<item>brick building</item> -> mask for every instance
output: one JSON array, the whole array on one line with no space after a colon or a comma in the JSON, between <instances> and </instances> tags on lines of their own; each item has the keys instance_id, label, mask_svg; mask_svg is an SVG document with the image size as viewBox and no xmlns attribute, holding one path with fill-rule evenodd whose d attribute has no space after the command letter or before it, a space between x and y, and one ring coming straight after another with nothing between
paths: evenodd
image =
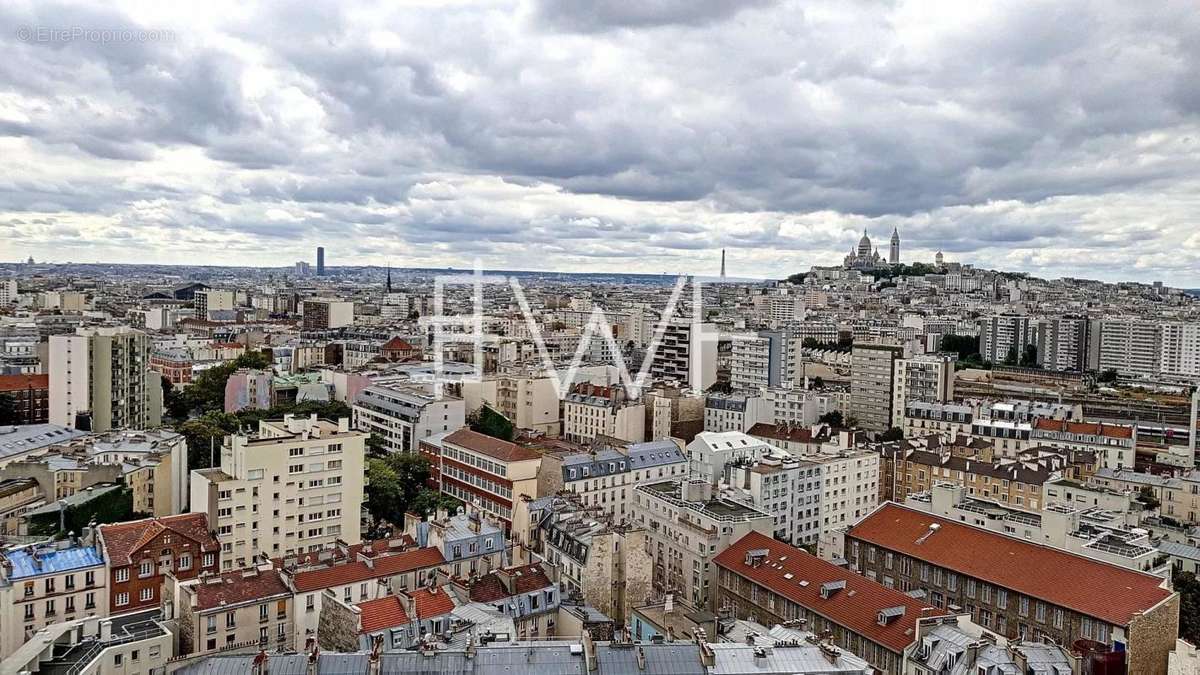
<instances>
[{"instance_id":1,"label":"brick building","mask_svg":"<svg viewBox=\"0 0 1200 675\"><path fill-rule=\"evenodd\" d=\"M766 626L801 620L804 628L818 635L828 631L836 645L865 659L880 671L897 675L903 673L906 650L916 641L918 619L948 614L945 610L933 607L925 600L917 599L758 532L750 532L717 556L719 608L733 610L734 616L749 617Z\"/></svg>"},{"instance_id":2,"label":"brick building","mask_svg":"<svg viewBox=\"0 0 1200 675\"><path fill-rule=\"evenodd\" d=\"M15 375L0 375L0 396L7 396L12 401L13 424L44 424L49 422L49 374L17 374Z\"/></svg>"},{"instance_id":3,"label":"brick building","mask_svg":"<svg viewBox=\"0 0 1200 675\"><path fill-rule=\"evenodd\" d=\"M978 625L1007 637L1072 645L1079 640L1091 640L1125 657L1127 672L1151 675L1166 674L1168 657L1179 629L1179 597L1163 578L1108 564L1053 548L1039 545L888 503L849 529L845 537L845 556L854 570L904 593L922 589L932 605L970 614Z\"/></svg>"},{"instance_id":4,"label":"brick building","mask_svg":"<svg viewBox=\"0 0 1200 675\"><path fill-rule=\"evenodd\" d=\"M161 589L166 572L171 572L179 580L193 579L203 572L213 573L219 570L219 543L210 528L204 513L187 513L179 515L146 519L99 526L99 541L108 561L110 613L119 614L157 606L161 603Z\"/></svg>"},{"instance_id":5,"label":"brick building","mask_svg":"<svg viewBox=\"0 0 1200 675\"><path fill-rule=\"evenodd\" d=\"M481 510L500 519L506 531L511 525L515 501L522 493L532 497L537 495L537 477L542 455L540 451L475 432L465 428L443 435L436 435L420 442L420 451L431 460L440 491L468 503L474 504Z\"/></svg>"}]
</instances>

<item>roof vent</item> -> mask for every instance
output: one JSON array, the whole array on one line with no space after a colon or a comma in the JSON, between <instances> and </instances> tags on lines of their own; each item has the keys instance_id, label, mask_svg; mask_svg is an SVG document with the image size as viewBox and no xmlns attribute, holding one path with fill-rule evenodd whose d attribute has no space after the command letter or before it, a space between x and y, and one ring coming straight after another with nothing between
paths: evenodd
<instances>
[{"instance_id":1,"label":"roof vent","mask_svg":"<svg viewBox=\"0 0 1200 675\"><path fill-rule=\"evenodd\" d=\"M820 596L824 599L828 599L840 591L846 588L846 580L837 580L839 581L834 581L823 583L820 590Z\"/></svg>"},{"instance_id":2,"label":"roof vent","mask_svg":"<svg viewBox=\"0 0 1200 675\"><path fill-rule=\"evenodd\" d=\"M921 544L925 541L936 532L940 529L941 525L937 523L931 523L929 526L928 531L925 533L915 541L915 544Z\"/></svg>"},{"instance_id":3,"label":"roof vent","mask_svg":"<svg viewBox=\"0 0 1200 675\"><path fill-rule=\"evenodd\" d=\"M895 606L880 610L877 615L877 623L882 626L887 626L893 621L904 615L905 611L905 606Z\"/></svg>"}]
</instances>

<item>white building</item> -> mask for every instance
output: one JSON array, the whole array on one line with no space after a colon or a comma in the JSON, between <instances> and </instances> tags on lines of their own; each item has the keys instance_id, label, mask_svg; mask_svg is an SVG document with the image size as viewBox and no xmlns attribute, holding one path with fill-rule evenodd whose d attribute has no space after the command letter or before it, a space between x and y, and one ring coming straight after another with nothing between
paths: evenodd
<instances>
[{"instance_id":1,"label":"white building","mask_svg":"<svg viewBox=\"0 0 1200 675\"><path fill-rule=\"evenodd\" d=\"M651 367L651 374L655 379L672 382L695 389L706 390L716 381L717 361L717 331L715 325L710 323L694 323L687 319L677 318L669 321L664 329L662 341L654 352Z\"/></svg>"},{"instance_id":2,"label":"white building","mask_svg":"<svg viewBox=\"0 0 1200 675\"><path fill-rule=\"evenodd\" d=\"M125 326L112 327L80 328L73 334L51 336L49 344L50 421L65 426L75 426L77 413L90 413L91 430L100 432L115 429L140 429L156 427L161 424L162 393L159 375L150 369L150 341L144 333Z\"/></svg>"},{"instance_id":3,"label":"white building","mask_svg":"<svg viewBox=\"0 0 1200 675\"><path fill-rule=\"evenodd\" d=\"M923 355L897 360L894 365L893 384L892 427L903 429L907 403L919 401L930 403L947 403L953 401L954 389L955 357L950 355L938 354L934 355Z\"/></svg>"},{"instance_id":4,"label":"white building","mask_svg":"<svg viewBox=\"0 0 1200 675\"><path fill-rule=\"evenodd\" d=\"M207 320L211 318L213 312L233 310L235 305L234 292L209 289L195 292L194 296L195 314L198 318Z\"/></svg>"},{"instance_id":5,"label":"white building","mask_svg":"<svg viewBox=\"0 0 1200 675\"><path fill-rule=\"evenodd\" d=\"M716 484L725 480L728 465L741 461L757 462L764 456L772 453L776 449L771 444L742 432L732 431L728 432L701 432L686 446L691 476L712 484Z\"/></svg>"},{"instance_id":6,"label":"white building","mask_svg":"<svg viewBox=\"0 0 1200 675\"><path fill-rule=\"evenodd\" d=\"M219 468L194 470L191 474L191 510L206 513L222 545L222 569L240 568L253 563L254 557L262 552L274 558L332 547L338 539L351 544L361 541L360 525L364 488L365 433L350 430L348 418L336 422L287 415L283 420L261 421L256 434L227 436L221 448Z\"/></svg>"},{"instance_id":7,"label":"white building","mask_svg":"<svg viewBox=\"0 0 1200 675\"><path fill-rule=\"evenodd\" d=\"M633 524L646 530L647 552L653 561L653 585L658 591L679 593L695 606L713 610L716 597L716 566L712 561L722 551L752 530L770 536L774 530L774 519L770 514L738 502L716 497L709 482L701 480L667 481L642 485L636 488L631 512Z\"/></svg>"},{"instance_id":8,"label":"white building","mask_svg":"<svg viewBox=\"0 0 1200 675\"><path fill-rule=\"evenodd\" d=\"M466 408L462 399L447 395L437 398L423 386L398 384L386 386L370 386L358 393L353 403L354 428L382 437L390 452L416 452L420 441L442 433L456 430L466 425Z\"/></svg>"},{"instance_id":9,"label":"white building","mask_svg":"<svg viewBox=\"0 0 1200 675\"><path fill-rule=\"evenodd\" d=\"M641 441L645 436L645 406L643 402L628 399L621 387L608 387L585 384L578 387L563 399L563 438L578 443L589 443L598 436L606 436L632 442Z\"/></svg>"},{"instance_id":10,"label":"white building","mask_svg":"<svg viewBox=\"0 0 1200 675\"><path fill-rule=\"evenodd\" d=\"M771 422L774 418L771 404L759 394L735 393L730 394L712 393L706 395L704 417L704 432L725 432L729 431L748 432L755 424Z\"/></svg>"}]
</instances>

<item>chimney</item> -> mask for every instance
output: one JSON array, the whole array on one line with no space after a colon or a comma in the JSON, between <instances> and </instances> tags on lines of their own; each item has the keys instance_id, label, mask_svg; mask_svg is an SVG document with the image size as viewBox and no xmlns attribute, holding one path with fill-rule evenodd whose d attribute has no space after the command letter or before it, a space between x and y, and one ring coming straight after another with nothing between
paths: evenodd
<instances>
[{"instance_id":1,"label":"chimney","mask_svg":"<svg viewBox=\"0 0 1200 675\"><path fill-rule=\"evenodd\" d=\"M598 670L598 664L595 645L589 632L585 627L582 637L584 656L586 669L589 673Z\"/></svg>"}]
</instances>

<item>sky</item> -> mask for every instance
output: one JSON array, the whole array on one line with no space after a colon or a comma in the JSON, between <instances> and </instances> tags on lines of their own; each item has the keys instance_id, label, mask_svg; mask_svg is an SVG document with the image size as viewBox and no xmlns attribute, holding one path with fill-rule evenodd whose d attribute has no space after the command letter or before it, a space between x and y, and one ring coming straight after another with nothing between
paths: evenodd
<instances>
[{"instance_id":1,"label":"sky","mask_svg":"<svg viewBox=\"0 0 1200 675\"><path fill-rule=\"evenodd\" d=\"M885 256L893 227L901 233L903 261L930 260L939 249L950 260L1050 277L1070 276L1200 287L1200 19L1194 2L893 0L569 0L246 3L109 2L90 4L6 1L0 13L0 261L148 262L280 266L307 259L323 244L329 265L468 266L475 260L492 269L716 274L725 248L730 276L779 277L820 264L838 264L866 230Z\"/></svg>"}]
</instances>

